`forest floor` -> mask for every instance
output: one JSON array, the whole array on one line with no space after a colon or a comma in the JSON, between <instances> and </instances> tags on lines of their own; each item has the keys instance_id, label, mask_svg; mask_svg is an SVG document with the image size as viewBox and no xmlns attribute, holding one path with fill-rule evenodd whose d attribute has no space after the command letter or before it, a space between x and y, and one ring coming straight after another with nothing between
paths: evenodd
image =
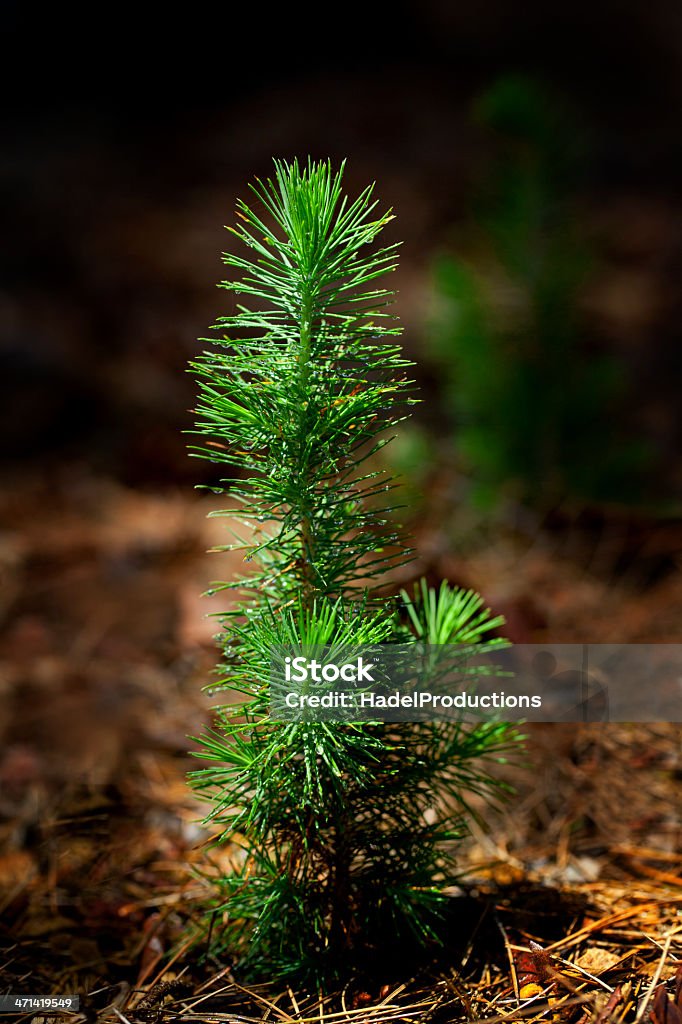
<instances>
[{"instance_id":1,"label":"forest floor","mask_svg":"<svg viewBox=\"0 0 682 1024\"><path fill-rule=\"evenodd\" d=\"M45 478L18 476L1 498L0 571L4 628L0 645L0 990L36 994L80 994L82 1020L111 1022L291 1020L514 1020L541 1018L568 1024L622 1020L677 1024L680 1012L654 992L664 984L674 999L675 973L682 960L681 748L679 727L671 724L546 725L530 727L525 766L505 769L518 792L504 811L487 814L487 829L476 826L461 851L462 889L452 896L462 929L448 962L398 976L364 978L327 1001L272 987L245 992L235 981L228 962L215 956L202 929L215 875L230 870L231 848L207 849L201 805L186 783L189 740L208 718L209 700L200 693L214 669L216 621L206 616L224 607L224 598L200 598L214 577L229 578L242 567L240 555L205 555L208 548L226 541L224 520L205 517L221 500L178 491L146 494L74 468ZM530 537L512 526L462 553L424 520L417 537L418 563L414 571L479 588L493 608L507 616L511 638L523 642L678 642L682 634L682 576L679 572L680 527L604 519L598 537L578 519L564 518L560 527Z\"/></svg>"}]
</instances>

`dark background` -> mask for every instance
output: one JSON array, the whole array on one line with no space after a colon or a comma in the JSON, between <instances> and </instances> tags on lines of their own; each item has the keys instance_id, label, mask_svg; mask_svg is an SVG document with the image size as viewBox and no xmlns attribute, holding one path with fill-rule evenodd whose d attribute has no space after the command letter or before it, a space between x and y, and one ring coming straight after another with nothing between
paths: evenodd
<instances>
[{"instance_id":1,"label":"dark background","mask_svg":"<svg viewBox=\"0 0 682 1024\"><path fill-rule=\"evenodd\" d=\"M227 295L214 292L235 197L253 176L268 173L272 156L348 157L348 188L376 179L381 199L397 209L396 237L404 238L401 306L407 349L419 357L420 299L430 258L466 212L486 148L470 117L472 99L503 74L524 72L571 101L592 142L581 197L608 222L616 272L606 286L601 307L614 343L642 376L654 440L670 457L679 444L679 427L673 422L680 378L679 233L681 31L679 5L669 0L640 3L511 4L496 0L460 5L430 0L420 4L344 4L324 12L304 7L263 12L202 7L175 14L139 5L84 11L6 2L1 10L4 44L1 188L4 210L0 314L3 460L9 468L62 467L69 461L142 487L195 480L207 471L186 459L181 429L188 426L194 388L183 369L213 317L226 311ZM436 386L427 363L420 367L423 387Z\"/></svg>"}]
</instances>

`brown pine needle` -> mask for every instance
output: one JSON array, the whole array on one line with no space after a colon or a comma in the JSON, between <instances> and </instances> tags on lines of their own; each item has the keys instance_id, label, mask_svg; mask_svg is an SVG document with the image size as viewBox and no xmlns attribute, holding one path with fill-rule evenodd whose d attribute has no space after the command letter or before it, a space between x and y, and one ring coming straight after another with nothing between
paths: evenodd
<instances>
[{"instance_id":1,"label":"brown pine needle","mask_svg":"<svg viewBox=\"0 0 682 1024\"><path fill-rule=\"evenodd\" d=\"M641 999L635 1019L635 1024L639 1024L648 1008L650 1000L659 982L672 941L672 935L667 935L657 967L645 996Z\"/></svg>"}]
</instances>

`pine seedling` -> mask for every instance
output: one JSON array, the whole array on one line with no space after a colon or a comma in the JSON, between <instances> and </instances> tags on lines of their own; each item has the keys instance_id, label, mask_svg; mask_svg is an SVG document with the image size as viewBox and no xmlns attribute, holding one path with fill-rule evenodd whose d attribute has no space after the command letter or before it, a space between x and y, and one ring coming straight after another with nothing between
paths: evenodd
<instances>
[{"instance_id":1,"label":"pine seedling","mask_svg":"<svg viewBox=\"0 0 682 1024\"><path fill-rule=\"evenodd\" d=\"M208 763L192 775L192 784L212 802L208 821L218 828L217 840L239 847L239 868L221 880L211 936L235 959L242 976L298 976L325 986L389 944L428 946L441 942L446 887L455 877L454 848L466 829L471 793L493 798L498 790L485 761L502 757L513 736L502 723L423 722L394 724L308 721L278 722L269 717L268 688L271 652L279 647L381 644L399 642L464 643L486 649L504 642L489 635L503 620L491 617L478 597L443 585L438 593L422 585L400 599L376 598L376 588L387 570L409 560L411 554L391 526L394 485L373 459L415 400L408 362L396 341L400 329L390 308L392 293L379 279L396 268L397 245L371 246L392 215L380 212L371 186L352 201L342 191L342 174L326 163L275 162L274 178L252 184L254 204L237 203L238 225L231 229L240 249L223 257L238 278L222 284L236 296L234 312L216 322L217 337L193 366L200 388L195 455L226 465L231 476L223 482L238 508L229 510L243 534L233 544L251 565L240 578L219 586L238 591L237 603L222 619L223 675L212 691L230 691L197 753Z\"/></svg>"},{"instance_id":2,"label":"pine seedling","mask_svg":"<svg viewBox=\"0 0 682 1024\"><path fill-rule=\"evenodd\" d=\"M580 122L560 98L530 78L505 75L478 99L475 112L492 145L492 160L475 199L476 218L470 226L469 255L441 254L434 266L435 317L426 341L441 377L449 415L456 427L455 442L460 464L472 481L472 499L483 509L494 509L505 497L548 512L569 497L589 503L612 502L640 505L656 459L644 439L633 436L628 409L636 406L621 363L598 345L585 319L580 298L597 262L597 254L582 236L577 196L585 155Z\"/></svg>"}]
</instances>

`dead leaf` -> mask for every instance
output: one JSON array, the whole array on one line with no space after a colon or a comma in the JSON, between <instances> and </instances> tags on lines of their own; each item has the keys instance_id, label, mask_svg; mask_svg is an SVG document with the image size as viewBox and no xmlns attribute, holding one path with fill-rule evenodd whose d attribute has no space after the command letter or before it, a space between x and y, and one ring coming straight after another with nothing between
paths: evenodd
<instances>
[{"instance_id":1,"label":"dead leaf","mask_svg":"<svg viewBox=\"0 0 682 1024\"><path fill-rule=\"evenodd\" d=\"M621 957L611 951L598 947L594 947L589 949L576 960L577 965L585 971L595 976L599 976L620 962Z\"/></svg>"},{"instance_id":2,"label":"dead leaf","mask_svg":"<svg viewBox=\"0 0 682 1024\"><path fill-rule=\"evenodd\" d=\"M675 985L673 998L671 999L664 984L657 988L650 1016L653 1024L682 1024L682 967L678 967L675 976Z\"/></svg>"}]
</instances>

